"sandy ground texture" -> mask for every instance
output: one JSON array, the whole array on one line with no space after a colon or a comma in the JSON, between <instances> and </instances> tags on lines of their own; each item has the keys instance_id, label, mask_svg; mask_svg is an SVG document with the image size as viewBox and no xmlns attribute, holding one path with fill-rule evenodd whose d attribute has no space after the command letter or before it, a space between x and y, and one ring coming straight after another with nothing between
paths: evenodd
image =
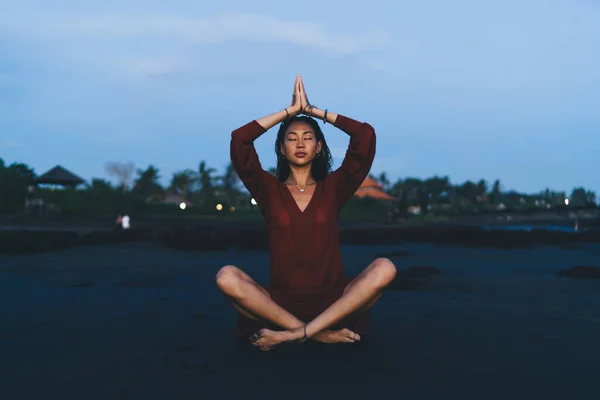
<instances>
[{"instance_id":1,"label":"sandy ground texture","mask_svg":"<svg viewBox=\"0 0 600 400\"><path fill-rule=\"evenodd\" d=\"M587 246L574 250L546 247L529 250L496 250L438 247L422 244L399 245L394 247L350 246L342 248L348 274L355 275L375 257L403 250L409 253L391 257L400 269L420 265L432 265L444 271L426 291L388 291L373 310L371 337L357 345L287 345L266 354L234 339L235 313L216 290L213 277L221 265L235 263L264 285L268 279L266 252L181 252L141 243L81 248L29 256L0 256L0 399L229 399L364 399L368 398L421 399L600 399L600 386L595 382L600 372L600 281L579 281L555 277L556 270L579 264L597 265L600 261L600 246Z\"/></svg>"}]
</instances>

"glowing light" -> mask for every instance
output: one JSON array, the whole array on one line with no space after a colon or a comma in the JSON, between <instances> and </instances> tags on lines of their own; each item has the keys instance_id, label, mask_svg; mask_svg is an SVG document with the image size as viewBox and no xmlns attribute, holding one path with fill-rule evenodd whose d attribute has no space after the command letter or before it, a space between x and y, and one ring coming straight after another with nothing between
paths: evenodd
<instances>
[{"instance_id":1,"label":"glowing light","mask_svg":"<svg viewBox=\"0 0 600 400\"><path fill-rule=\"evenodd\" d=\"M253 198L251 200L251 204L253 205L257 205L257 201Z\"/></svg>"},{"instance_id":2,"label":"glowing light","mask_svg":"<svg viewBox=\"0 0 600 400\"><path fill-rule=\"evenodd\" d=\"M233 212L237 209L233 206L231 206L230 209L231 212Z\"/></svg>"},{"instance_id":3,"label":"glowing light","mask_svg":"<svg viewBox=\"0 0 600 400\"><path fill-rule=\"evenodd\" d=\"M216 210L219 211L221 211L223 208L222 204L217 204L216 206Z\"/></svg>"},{"instance_id":4,"label":"glowing light","mask_svg":"<svg viewBox=\"0 0 600 400\"><path fill-rule=\"evenodd\" d=\"M568 207L569 203L569 199L568 198L564 200L565 205L567 205Z\"/></svg>"},{"instance_id":5,"label":"glowing light","mask_svg":"<svg viewBox=\"0 0 600 400\"><path fill-rule=\"evenodd\" d=\"M185 210L186 208L186 204L187 203L184 202L180 203L179 207L181 210Z\"/></svg>"}]
</instances>

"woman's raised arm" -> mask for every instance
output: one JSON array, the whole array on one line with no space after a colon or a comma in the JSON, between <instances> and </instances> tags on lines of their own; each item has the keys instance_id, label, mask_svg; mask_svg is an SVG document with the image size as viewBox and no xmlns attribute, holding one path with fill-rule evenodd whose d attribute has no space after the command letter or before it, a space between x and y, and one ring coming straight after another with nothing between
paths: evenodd
<instances>
[{"instance_id":1,"label":"woman's raised arm","mask_svg":"<svg viewBox=\"0 0 600 400\"><path fill-rule=\"evenodd\" d=\"M266 188L266 185L272 177L270 174L263 169L254 145L254 141L272 127L281 122L289 117L297 115L301 109L299 91L300 79L298 76L294 85L294 92L292 98L292 104L285 109L251 122L233 131L230 146L230 155L232 164L241 180L254 198L260 203Z\"/></svg>"},{"instance_id":2,"label":"woman's raised arm","mask_svg":"<svg viewBox=\"0 0 600 400\"><path fill-rule=\"evenodd\" d=\"M372 165L374 159L376 148L376 139L375 132L372 126L335 113L320 109L310 104L306 94L303 82L300 80L300 91L302 112L307 115L320 119L335 126L345 132L350 136L350 142L344 159L341 166L333 174L336 182L338 195L338 206L341 207L349 200L367 177Z\"/></svg>"}]
</instances>

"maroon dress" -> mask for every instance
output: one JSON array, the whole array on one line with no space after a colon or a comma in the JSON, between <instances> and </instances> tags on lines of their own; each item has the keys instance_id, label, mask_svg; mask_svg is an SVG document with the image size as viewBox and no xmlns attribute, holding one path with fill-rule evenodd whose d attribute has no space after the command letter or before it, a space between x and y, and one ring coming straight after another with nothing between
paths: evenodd
<instances>
[{"instance_id":1,"label":"maroon dress","mask_svg":"<svg viewBox=\"0 0 600 400\"><path fill-rule=\"evenodd\" d=\"M322 312L340 297L349 281L344 272L340 248L339 227L339 211L352 196L368 175L375 155L376 139L374 129L368 124L338 115L335 126L350 135L350 143L341 167L316 184L314 194L305 210L301 211L285 183L263 169L253 143L265 130L257 121L253 121L232 132L231 149L231 160L240 178L259 206L267 225L270 260L270 284L267 289L274 301L302 321L308 323ZM350 315L331 329L346 327L360 334L368 333L369 311ZM247 336L264 327L281 330L268 322L252 320L240 314L236 333Z\"/></svg>"}]
</instances>

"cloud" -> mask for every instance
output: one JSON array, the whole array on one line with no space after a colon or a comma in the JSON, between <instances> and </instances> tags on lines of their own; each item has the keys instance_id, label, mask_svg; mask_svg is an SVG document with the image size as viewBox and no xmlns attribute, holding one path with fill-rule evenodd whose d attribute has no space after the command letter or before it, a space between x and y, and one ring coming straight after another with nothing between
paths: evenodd
<instances>
[{"instance_id":1,"label":"cloud","mask_svg":"<svg viewBox=\"0 0 600 400\"><path fill-rule=\"evenodd\" d=\"M78 40L86 39L101 40L171 39L186 43L199 45L232 42L261 43L286 43L298 46L306 47L332 55L349 55L358 53L373 46L389 43L390 38L387 32L377 29L360 33L337 34L326 29L321 25L313 22L294 20L286 20L263 14L225 14L204 18L189 18L170 15L113 15L95 16L42 13L34 16L28 24L19 23L20 18L0 18L0 24L11 31L27 36L50 37L55 39Z\"/></svg>"}]
</instances>

